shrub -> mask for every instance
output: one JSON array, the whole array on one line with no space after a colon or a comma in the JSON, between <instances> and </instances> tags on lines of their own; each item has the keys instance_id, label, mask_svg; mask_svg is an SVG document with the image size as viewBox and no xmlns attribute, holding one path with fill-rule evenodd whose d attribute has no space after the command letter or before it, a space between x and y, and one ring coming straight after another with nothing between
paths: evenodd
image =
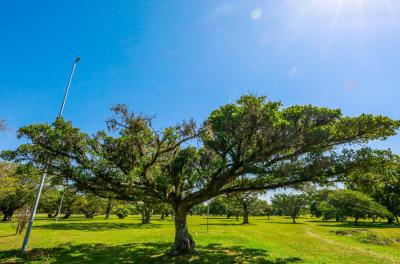
<instances>
[{"instance_id":1,"label":"shrub","mask_svg":"<svg viewBox=\"0 0 400 264\"><path fill-rule=\"evenodd\" d=\"M360 242L368 244L381 245L389 245L393 243L393 240L391 239L380 235L372 232L368 232L366 233L362 233L357 236L356 239Z\"/></svg>"},{"instance_id":2,"label":"shrub","mask_svg":"<svg viewBox=\"0 0 400 264\"><path fill-rule=\"evenodd\" d=\"M375 233L367 229L352 229L350 230L340 230L330 231L337 235L344 236L352 236L358 241L362 243L377 245L388 245L392 244L395 240L386 237Z\"/></svg>"},{"instance_id":3,"label":"shrub","mask_svg":"<svg viewBox=\"0 0 400 264\"><path fill-rule=\"evenodd\" d=\"M118 207L115 212L115 213L119 219L123 219L129 215L129 209L125 207Z\"/></svg>"}]
</instances>

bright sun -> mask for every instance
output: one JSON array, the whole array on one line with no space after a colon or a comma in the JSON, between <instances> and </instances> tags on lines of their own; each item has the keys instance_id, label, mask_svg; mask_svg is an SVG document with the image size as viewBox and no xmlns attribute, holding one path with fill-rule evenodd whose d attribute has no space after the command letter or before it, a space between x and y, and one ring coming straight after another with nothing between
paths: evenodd
<instances>
[{"instance_id":1,"label":"bright sun","mask_svg":"<svg viewBox=\"0 0 400 264\"><path fill-rule=\"evenodd\" d=\"M341 29L346 27L355 29L363 33L368 33L371 27L384 27L388 21L400 24L397 15L400 9L400 1L396 0L305 0L301 1L289 0L286 1L292 5L296 5L298 10L303 16L301 17L305 20L312 18L316 18L319 20L313 20L323 23L327 23L329 28L326 29L329 35L328 40L328 44L332 41L339 25Z\"/></svg>"}]
</instances>

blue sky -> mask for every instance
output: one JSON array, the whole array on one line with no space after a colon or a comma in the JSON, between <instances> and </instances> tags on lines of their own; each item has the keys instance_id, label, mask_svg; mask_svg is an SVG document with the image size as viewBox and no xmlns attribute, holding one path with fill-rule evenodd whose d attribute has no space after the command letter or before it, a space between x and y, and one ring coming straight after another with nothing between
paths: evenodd
<instances>
[{"instance_id":1,"label":"blue sky","mask_svg":"<svg viewBox=\"0 0 400 264\"><path fill-rule=\"evenodd\" d=\"M231 102L246 93L265 95L274 100L281 100L286 106L296 104L311 104L342 109L343 113L351 116L363 113L383 114L400 119L400 51L400 2L393 0L270 0L255 1L247 0L225 1L208 0L186 1L133 1L111 0L85 1L25 1L4 1L0 10L0 55L0 117L8 122L9 130L0 135L0 150L15 147L22 142L15 138L16 129L27 124L52 121L57 115L72 62L77 55L81 57L65 110L65 117L89 134L105 127L104 120L110 116L109 108L116 103L126 103L133 111L157 115L156 125L165 126L193 117L200 122L214 109L223 104ZM374 145L383 148L391 148L400 153L400 137L396 136L388 141Z\"/></svg>"}]
</instances>

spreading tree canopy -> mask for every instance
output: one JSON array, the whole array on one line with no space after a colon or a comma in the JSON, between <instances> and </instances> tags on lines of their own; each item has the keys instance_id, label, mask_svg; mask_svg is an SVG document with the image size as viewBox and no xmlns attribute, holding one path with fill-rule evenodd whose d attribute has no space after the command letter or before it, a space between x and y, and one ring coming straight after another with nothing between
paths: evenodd
<instances>
[{"instance_id":1,"label":"spreading tree canopy","mask_svg":"<svg viewBox=\"0 0 400 264\"><path fill-rule=\"evenodd\" d=\"M306 208L307 202L306 196L303 194L278 194L273 197L272 202L273 207L275 212L278 212L284 215L289 216L291 217L294 224L296 223L295 219L299 216L302 210Z\"/></svg>"},{"instance_id":2,"label":"spreading tree canopy","mask_svg":"<svg viewBox=\"0 0 400 264\"><path fill-rule=\"evenodd\" d=\"M349 190L336 190L329 193L327 201L322 202L319 206L320 210L325 219L337 218L342 219L349 217L354 217L356 226L360 218L366 218L367 216L378 217L391 219L393 216L387 209L378 203L374 202L372 198L360 192Z\"/></svg>"},{"instance_id":3,"label":"spreading tree canopy","mask_svg":"<svg viewBox=\"0 0 400 264\"><path fill-rule=\"evenodd\" d=\"M359 191L368 195L374 199L375 201L384 206L392 213L395 218L399 221L400 211L400 156L396 155L389 151L380 151L380 155L385 157L386 162L385 162L384 166L374 165L374 170L367 173L359 173L355 172L346 179L346 183L347 187L353 190Z\"/></svg>"},{"instance_id":4,"label":"spreading tree canopy","mask_svg":"<svg viewBox=\"0 0 400 264\"><path fill-rule=\"evenodd\" d=\"M186 219L188 211L194 206L219 195L247 191L258 191L290 186L309 181L322 182L334 177L338 177L355 168L365 158L365 152L350 150L335 153L335 146L349 146L356 143L362 143L395 135L400 123L387 117L364 114L357 117L344 117L340 111L311 105L283 107L280 102L267 101L265 97L242 96L235 104L227 104L212 112L199 129L193 121L185 122L160 130L154 128L151 118L129 112L125 105L118 105L112 109L116 115L107 122L109 132L103 131L91 136L74 127L71 123L59 118L52 124L37 124L24 127L19 130L19 137L27 138L31 143L22 145L14 151L3 152L3 157L11 160L32 163L41 170L47 170L49 174L67 178L79 188L91 191L101 196L131 201L142 200L144 196L148 201L170 203L175 213L175 223L176 231L173 254L191 253L194 249L195 243L188 230ZM240 177L245 180L236 181Z\"/></svg>"}]
</instances>

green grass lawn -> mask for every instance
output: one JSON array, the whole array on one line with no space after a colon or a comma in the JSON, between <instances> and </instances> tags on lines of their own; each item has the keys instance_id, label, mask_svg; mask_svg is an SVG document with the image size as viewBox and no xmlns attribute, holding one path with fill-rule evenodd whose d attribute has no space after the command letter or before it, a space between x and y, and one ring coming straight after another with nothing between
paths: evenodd
<instances>
[{"instance_id":1,"label":"green grass lawn","mask_svg":"<svg viewBox=\"0 0 400 264\"><path fill-rule=\"evenodd\" d=\"M57 223L44 217L38 217L33 229L29 246L30 251L23 257L18 253L23 237L22 235L14 235L15 223L0 223L0 263L143 263L304 263L400 263L400 241L400 225L389 226L382 224L361 223L357 228L346 223L324 222L311 218L300 218L297 224L292 224L290 219L282 217L272 217L270 221L263 217L250 217L251 224L244 226L234 219L226 219L222 217L209 217L209 229L207 233L206 217L194 216L189 217L190 231L196 241L199 253L197 256L172 258L167 255L174 237L173 223L170 218L161 221L158 216L154 216L151 225L141 225L139 216L130 216L123 220L113 218L105 221L102 215L88 220L81 216L74 216L67 220L62 220ZM363 242L358 235L336 235L335 230L361 230L367 234L376 234L381 238L387 238L392 242L387 245L379 245Z\"/></svg>"}]
</instances>

